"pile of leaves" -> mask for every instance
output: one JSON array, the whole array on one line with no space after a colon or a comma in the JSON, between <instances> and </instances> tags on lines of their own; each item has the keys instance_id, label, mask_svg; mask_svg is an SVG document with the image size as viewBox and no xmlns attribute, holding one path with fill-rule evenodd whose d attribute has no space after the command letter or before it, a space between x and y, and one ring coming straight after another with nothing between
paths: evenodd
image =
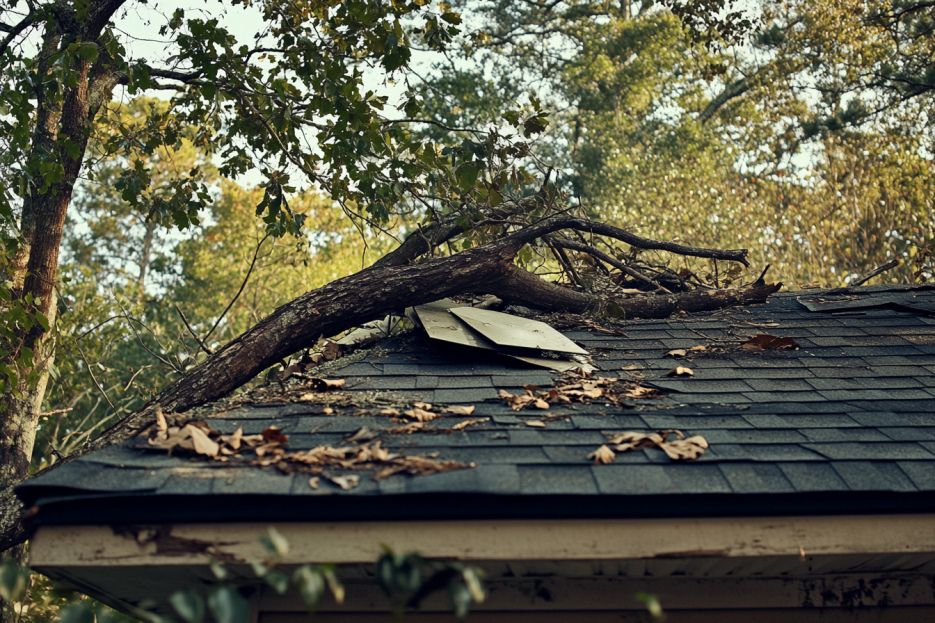
<instances>
[{"instance_id":1,"label":"pile of leaves","mask_svg":"<svg viewBox=\"0 0 935 623\"><path fill-rule=\"evenodd\" d=\"M330 470L357 471L372 471L374 479L379 480L398 474L421 476L474 467L476 465L441 459L434 456L402 455L383 447L380 440L361 435L359 442L339 447L321 445L308 450L288 451L288 436L278 428L270 427L257 434L245 435L241 426L228 435L219 432L203 421L187 421L176 425L170 424L161 411L157 410L155 423L148 431L148 445L172 453L181 453L221 462L266 467L271 466L284 473L307 473L315 477L323 476L343 489L351 489L359 483L359 477L355 474L336 476ZM313 488L317 488L317 478L313 478L309 483Z\"/></svg>"},{"instance_id":2,"label":"pile of leaves","mask_svg":"<svg viewBox=\"0 0 935 623\"><path fill-rule=\"evenodd\" d=\"M524 386L524 393L516 395L501 389L498 394L514 411L520 411L528 407L541 410L548 410L554 405L577 403L587 404L598 401L617 406L624 405L626 400L655 397L660 394L657 390L629 380L609 377L601 377L592 379L583 378L566 382L541 391L537 386Z\"/></svg>"},{"instance_id":3,"label":"pile of leaves","mask_svg":"<svg viewBox=\"0 0 935 623\"><path fill-rule=\"evenodd\" d=\"M608 464L614 461L616 454L642 448L656 448L663 451L673 461L694 460L700 457L709 446L705 438L698 435L687 437L684 432L674 429L669 429L650 433L628 432L608 434L608 443L600 446L586 457L596 464Z\"/></svg>"}]
</instances>

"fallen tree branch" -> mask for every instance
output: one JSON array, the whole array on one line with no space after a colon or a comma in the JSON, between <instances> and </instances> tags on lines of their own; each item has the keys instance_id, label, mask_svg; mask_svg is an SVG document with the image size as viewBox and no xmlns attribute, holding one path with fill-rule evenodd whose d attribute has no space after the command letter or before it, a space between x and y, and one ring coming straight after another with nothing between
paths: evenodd
<instances>
[{"instance_id":1,"label":"fallen tree branch","mask_svg":"<svg viewBox=\"0 0 935 623\"><path fill-rule=\"evenodd\" d=\"M578 313L592 313L619 318L665 318L680 312L698 312L711 311L731 306L761 303L781 288L782 283L768 284L760 280L748 287L743 288L716 290L697 290L673 294L651 294L620 297L599 295L575 291L544 280L515 266L511 266L507 274L498 282L486 288L487 293L493 294L508 302L550 311L568 311Z\"/></svg>"},{"instance_id":2,"label":"fallen tree branch","mask_svg":"<svg viewBox=\"0 0 935 623\"><path fill-rule=\"evenodd\" d=\"M560 216L547 219L519 231L511 237L516 243L525 244L554 232L567 229L605 236L621 241L635 248L646 250L660 250L679 255L734 261L749 266L747 249L737 249L729 250L698 247L672 242L647 239L617 227L603 223L574 217Z\"/></svg>"},{"instance_id":3,"label":"fallen tree branch","mask_svg":"<svg viewBox=\"0 0 935 623\"><path fill-rule=\"evenodd\" d=\"M448 256L428 258L420 262L396 264L413 251L395 255L392 261L374 266L311 291L282 306L240 336L210 354L205 360L171 383L138 411L122 419L93 441L48 469L53 469L91 451L122 441L149 425L159 409L167 413L184 411L223 397L283 359L315 343L321 336L330 336L410 306L464 293L494 294L507 301L542 309L604 314L616 317L660 318L679 312L709 311L732 305L761 302L781 287L758 281L746 289L693 291L676 294L618 297L580 292L547 281L514 265L515 256L524 246L554 232L566 229L607 236L641 248L665 250L680 254L731 260L746 264L746 251L706 249L645 239L615 227L562 215L544 220L489 243ZM22 542L26 534L20 521L8 521L21 515L11 488L0 492L0 551ZM451 226L437 230L440 237L450 234Z\"/></svg>"}]
</instances>

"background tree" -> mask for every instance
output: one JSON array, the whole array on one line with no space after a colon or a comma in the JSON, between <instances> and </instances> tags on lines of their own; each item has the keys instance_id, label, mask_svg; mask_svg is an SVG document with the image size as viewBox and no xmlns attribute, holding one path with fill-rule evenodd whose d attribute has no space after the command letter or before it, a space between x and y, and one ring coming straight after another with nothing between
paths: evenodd
<instances>
[{"instance_id":1,"label":"background tree","mask_svg":"<svg viewBox=\"0 0 935 623\"><path fill-rule=\"evenodd\" d=\"M793 284L841 285L892 257L903 263L884 277L895 281L931 277L931 266L917 262L933 245L932 157L935 135L932 129L935 9L929 2L798 1L747 3L735 23L747 19L757 24L748 36L697 36L671 12L653 3L552 2L548 3L462 2L466 22L484 24L458 55L449 55L428 78L425 110L446 125L496 121L497 102L534 95L553 113L551 125L535 146L545 165L553 165L590 213L640 231L717 246L739 240L752 249L757 262L770 262ZM713 266L689 262L686 268L714 276Z\"/></svg>"},{"instance_id":2,"label":"background tree","mask_svg":"<svg viewBox=\"0 0 935 623\"><path fill-rule=\"evenodd\" d=\"M705 288L741 284L745 252L716 250L742 240L796 281L835 284L887 257L923 257L932 238L931 28L929 3L762 3L751 17L717 0L672 3L464 2L463 15L443 3L366 1L231 0L230 6L258 15L256 37L234 35L222 19L150 1L166 12L158 27L166 48L140 59L118 23L131 0L0 2L0 101L4 106L0 175L4 284L0 314L5 397L0 405L0 485L24 475L49 371L56 374L42 429L43 455L88 449L126 435L156 407L180 411L222 394L319 338L417 301L464 291L490 292L520 303L593 313L657 315L761 299L773 290L760 282L729 293ZM7 489L1 544L16 542L16 515ZM620 283L686 293L628 299ZM562 271L562 283L545 282L532 274L539 268ZM634 236L629 228L684 242L677 245ZM109 103L114 93L139 98L123 108ZM737 38L756 19L760 25L755 39ZM140 388L158 387L168 374L171 382L155 396ZM116 420L122 423L88 445L88 440ZM371 243L365 254L357 247L358 234ZM594 271L574 270L584 256ZM53 368L53 346L66 355ZM374 268L346 276L377 257ZM408 233L396 248L391 233Z\"/></svg>"}]
</instances>

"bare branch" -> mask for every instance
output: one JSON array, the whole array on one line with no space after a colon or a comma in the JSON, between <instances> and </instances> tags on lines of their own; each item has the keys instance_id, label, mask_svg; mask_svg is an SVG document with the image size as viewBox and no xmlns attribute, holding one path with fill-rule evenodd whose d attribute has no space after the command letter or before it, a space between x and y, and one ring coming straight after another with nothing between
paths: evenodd
<instances>
[{"instance_id":1,"label":"bare branch","mask_svg":"<svg viewBox=\"0 0 935 623\"><path fill-rule=\"evenodd\" d=\"M220 315L216 320L201 342L202 343L206 342L217 328L223 319L239 298L243 292L251 276L257 262L261 248L265 241L270 237L267 233L257 244L254 254L247 272L237 292Z\"/></svg>"},{"instance_id":2,"label":"bare branch","mask_svg":"<svg viewBox=\"0 0 935 623\"><path fill-rule=\"evenodd\" d=\"M641 237L614 226L598 222L572 217L561 216L547 219L535 225L522 229L507 238L518 248L548 234L565 229L575 230L609 237L618 240L636 248L647 250L661 250L680 255L734 261L749 267L746 249L725 250L691 246L673 242L658 241Z\"/></svg>"},{"instance_id":3,"label":"bare branch","mask_svg":"<svg viewBox=\"0 0 935 623\"><path fill-rule=\"evenodd\" d=\"M178 305L174 305L175 310L193 339L194 339L199 346L207 355L211 355L212 351L206 346L204 342L197 334L191 326L187 318Z\"/></svg>"},{"instance_id":4,"label":"bare branch","mask_svg":"<svg viewBox=\"0 0 935 623\"><path fill-rule=\"evenodd\" d=\"M655 290L663 290L668 291L657 283L654 280L610 255L592 246L565 238L550 236L549 240L560 247L585 253L590 255L614 267L633 278L651 287Z\"/></svg>"}]
</instances>

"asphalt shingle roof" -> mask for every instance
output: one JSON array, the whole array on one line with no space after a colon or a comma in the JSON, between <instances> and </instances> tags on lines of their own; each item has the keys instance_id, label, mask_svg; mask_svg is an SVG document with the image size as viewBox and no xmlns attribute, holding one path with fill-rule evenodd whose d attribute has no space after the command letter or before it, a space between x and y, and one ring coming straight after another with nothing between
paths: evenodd
<instances>
[{"instance_id":1,"label":"asphalt shingle roof","mask_svg":"<svg viewBox=\"0 0 935 623\"><path fill-rule=\"evenodd\" d=\"M320 404L280 403L243 405L216 413L211 426L228 433L240 425L248 435L276 425L289 435L290 450L344 444L344 438L364 426L378 433L390 450L476 463L474 468L421 477L394 476L379 482L363 474L359 486L346 492L324 481L315 489L308 487L308 475L279 473L271 468L236 467L141 449L133 442L99 451L28 481L17 490L26 503L40 506L39 520L48 522L261 519L642 515L909 511L935 508L935 289L867 288L857 293L779 294L762 305L663 320L624 322L615 336L593 330L568 330L563 333L589 351L602 375L635 375L664 392L661 399L634 399L624 408L600 403L568 405L551 409L569 416L533 429L524 423L542 414L512 411L496 394L501 388L517 393L526 385L551 386L553 374L499 359L493 354L437 345L418 333L386 340L359 360L338 365L328 376L346 378L348 393L406 402L476 405L475 417L490 417L490 421L464 430L392 435L385 430L400 425L380 416L361 416L344 408L325 415ZM620 453L612 465L594 465L585 458L613 432L669 429L705 436L711 447L698 461L675 463L655 449ZM794 338L798 350L750 351L736 347L755 332ZM676 362L667 351L701 344L709 348ZM695 370L691 378L666 376L677 362ZM444 415L438 429L464 418Z\"/></svg>"}]
</instances>

